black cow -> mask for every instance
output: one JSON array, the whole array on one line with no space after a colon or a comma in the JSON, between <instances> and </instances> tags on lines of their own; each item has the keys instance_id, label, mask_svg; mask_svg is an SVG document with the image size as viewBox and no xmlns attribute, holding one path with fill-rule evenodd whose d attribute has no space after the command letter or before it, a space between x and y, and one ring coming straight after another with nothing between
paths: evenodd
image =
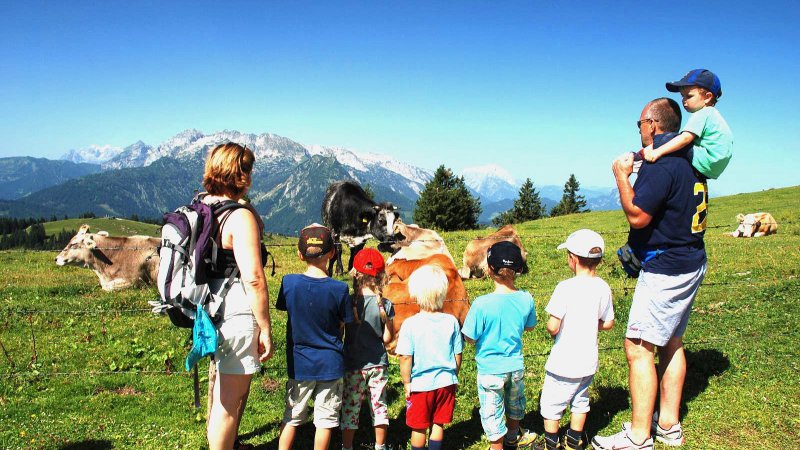
<instances>
[{"instance_id":1,"label":"black cow","mask_svg":"<svg viewBox=\"0 0 800 450\"><path fill-rule=\"evenodd\" d=\"M371 200L358 183L350 181L333 182L328 188L322 206L322 217L324 225L331 229L336 243L336 257L329 262L328 272L332 273L334 261L337 265L337 275L341 275L343 271L341 258L342 242L350 246L350 257L348 265L348 271L352 269L355 254L364 247L366 240L373 238L383 242L392 240L397 207L388 202L378 204ZM384 248L383 244L378 248Z\"/></svg>"}]
</instances>

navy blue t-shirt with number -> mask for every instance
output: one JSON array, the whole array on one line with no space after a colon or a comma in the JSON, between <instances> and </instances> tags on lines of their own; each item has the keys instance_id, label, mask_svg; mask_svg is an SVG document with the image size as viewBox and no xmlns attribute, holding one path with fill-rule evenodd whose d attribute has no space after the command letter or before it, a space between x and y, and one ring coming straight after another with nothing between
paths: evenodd
<instances>
[{"instance_id":1,"label":"navy blue t-shirt with number","mask_svg":"<svg viewBox=\"0 0 800 450\"><path fill-rule=\"evenodd\" d=\"M347 284L331 278L315 278L300 274L291 274L283 277L276 305L277 309L287 311L288 315L286 334L286 345L288 374L290 378L299 381L313 380L318 381L334 380L344 376L343 342L340 333L340 322L349 323L353 321L353 316Z\"/></svg>"},{"instance_id":2,"label":"navy blue t-shirt with number","mask_svg":"<svg viewBox=\"0 0 800 450\"><path fill-rule=\"evenodd\" d=\"M664 251L643 265L643 270L653 273L673 275L698 270L706 261L706 256L703 239L706 226L708 191L706 180L694 170L686 156L685 149L658 159L655 163L644 163L639 170L638 175L633 187L634 193L633 204L652 216L651 224L641 229L630 228L629 243L641 258L644 251L660 250ZM654 147L658 147L674 137L677 133L665 133L654 136Z\"/></svg>"}]
</instances>

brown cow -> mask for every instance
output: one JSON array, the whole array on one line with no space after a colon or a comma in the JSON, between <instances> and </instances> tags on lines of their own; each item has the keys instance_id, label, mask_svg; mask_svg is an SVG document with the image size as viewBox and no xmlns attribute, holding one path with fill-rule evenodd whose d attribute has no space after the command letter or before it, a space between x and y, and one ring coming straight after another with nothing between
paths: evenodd
<instances>
[{"instance_id":1,"label":"brown cow","mask_svg":"<svg viewBox=\"0 0 800 450\"><path fill-rule=\"evenodd\" d=\"M394 225L395 238L398 240L390 246L395 252L389 260L388 264L397 259L408 260L421 260L435 254L442 254L447 256L455 266L455 263L444 241L436 231L428 229L422 228L414 224L407 225L398 219Z\"/></svg>"},{"instance_id":2,"label":"brown cow","mask_svg":"<svg viewBox=\"0 0 800 450\"><path fill-rule=\"evenodd\" d=\"M106 291L112 291L138 285L148 284L156 282L159 262L158 248L161 239L145 236L115 237L109 237L107 232L88 233L89 225L84 224L66 246L54 260L58 266L71 265L80 266L92 269L99 278L102 289Z\"/></svg>"},{"instance_id":3,"label":"brown cow","mask_svg":"<svg viewBox=\"0 0 800 450\"><path fill-rule=\"evenodd\" d=\"M501 241L507 241L513 243L521 249L523 260L527 261L527 255L519 235L516 230L512 225L506 225L494 233L486 237L480 238L476 238L469 242L464 252L463 261L463 267L458 271L462 279L477 278L482 278L488 275L487 253L488 249L494 244ZM527 262L522 273L528 273Z\"/></svg>"},{"instance_id":4,"label":"brown cow","mask_svg":"<svg viewBox=\"0 0 800 450\"><path fill-rule=\"evenodd\" d=\"M395 313L394 325L395 339L386 348L393 354L397 341L397 337L403 322L408 318L420 311L419 306L409 297L407 281L412 272L418 268L430 264L437 265L443 268L448 279L449 285L442 312L450 314L456 317L462 326L470 306L465 287L451 258L444 254L434 254L423 259L415 260L395 259L387 266L386 271L389 281L383 292L383 296L393 302Z\"/></svg>"},{"instance_id":5,"label":"brown cow","mask_svg":"<svg viewBox=\"0 0 800 450\"><path fill-rule=\"evenodd\" d=\"M759 237L777 233L777 222L770 213L760 212L745 215L741 213L737 215L737 220L739 225L736 231L729 233L732 237Z\"/></svg>"}]
</instances>

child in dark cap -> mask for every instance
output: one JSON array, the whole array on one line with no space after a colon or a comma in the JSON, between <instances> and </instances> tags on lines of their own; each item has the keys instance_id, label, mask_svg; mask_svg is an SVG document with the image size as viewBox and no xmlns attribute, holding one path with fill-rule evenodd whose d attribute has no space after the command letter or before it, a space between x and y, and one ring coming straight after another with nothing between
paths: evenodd
<instances>
[{"instance_id":1,"label":"child in dark cap","mask_svg":"<svg viewBox=\"0 0 800 450\"><path fill-rule=\"evenodd\" d=\"M487 254L489 273L495 284L495 292L477 298L472 304L463 326L462 333L468 341L476 344L477 382L480 405L481 422L492 449L501 449L505 446L514 448L529 446L536 438L536 434L520 428L520 420L524 418L526 410L526 401L524 389L524 365L522 351L522 333L533 329L537 322L534 302L530 293L515 289L514 280L522 271L525 265L520 248L510 242L504 241L492 245Z\"/></svg>"},{"instance_id":2,"label":"child in dark cap","mask_svg":"<svg viewBox=\"0 0 800 450\"><path fill-rule=\"evenodd\" d=\"M644 158L649 162L654 162L664 155L675 152L693 143L690 159L694 168L708 178L717 179L727 166L732 156L733 137L730 128L715 106L722 93L720 80L714 73L705 69L693 69L680 80L666 83L667 91L681 93L684 109L692 114L682 132L658 148L650 146L642 150Z\"/></svg>"},{"instance_id":3,"label":"child in dark cap","mask_svg":"<svg viewBox=\"0 0 800 450\"><path fill-rule=\"evenodd\" d=\"M342 398L344 367L342 328L353 321L353 316L348 287L345 283L330 278L325 270L335 251L330 230L318 224L313 224L301 230L298 245L298 257L308 265L304 274L290 274L283 277L276 305L276 309L287 311L286 344L288 375L286 389L285 408L279 440L279 449L284 450L292 447L297 427L305 423L309 401L314 400L315 448L327 448L331 438L332 429L338 427Z\"/></svg>"}]
</instances>

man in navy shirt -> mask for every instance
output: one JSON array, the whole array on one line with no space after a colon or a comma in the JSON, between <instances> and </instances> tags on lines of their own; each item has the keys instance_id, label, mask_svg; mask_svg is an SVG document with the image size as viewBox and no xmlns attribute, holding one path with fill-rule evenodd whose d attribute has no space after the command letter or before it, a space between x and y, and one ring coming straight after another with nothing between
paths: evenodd
<instances>
[{"instance_id":1,"label":"man in navy shirt","mask_svg":"<svg viewBox=\"0 0 800 450\"><path fill-rule=\"evenodd\" d=\"M632 422L623 424L622 432L606 437L596 436L592 442L595 449L653 449L652 432L656 439L671 446L683 445L684 438L679 419L679 410L686 369L686 361L682 343L692 304L706 272L706 256L703 237L706 226L707 190L705 178L694 170L684 149L652 163L643 163L633 187L629 179L633 166L633 154L627 153L616 159L612 165L623 209L630 224L629 243L641 261L645 261L637 283L631 307L624 345L629 365L629 378L632 406ZM659 98L648 103L642 111L638 124L643 147L652 144L656 147L669 141L679 130L681 119L680 106L669 98ZM653 352L657 347L659 354L659 369L657 374ZM654 414L656 394L661 393L658 412Z\"/></svg>"}]
</instances>

